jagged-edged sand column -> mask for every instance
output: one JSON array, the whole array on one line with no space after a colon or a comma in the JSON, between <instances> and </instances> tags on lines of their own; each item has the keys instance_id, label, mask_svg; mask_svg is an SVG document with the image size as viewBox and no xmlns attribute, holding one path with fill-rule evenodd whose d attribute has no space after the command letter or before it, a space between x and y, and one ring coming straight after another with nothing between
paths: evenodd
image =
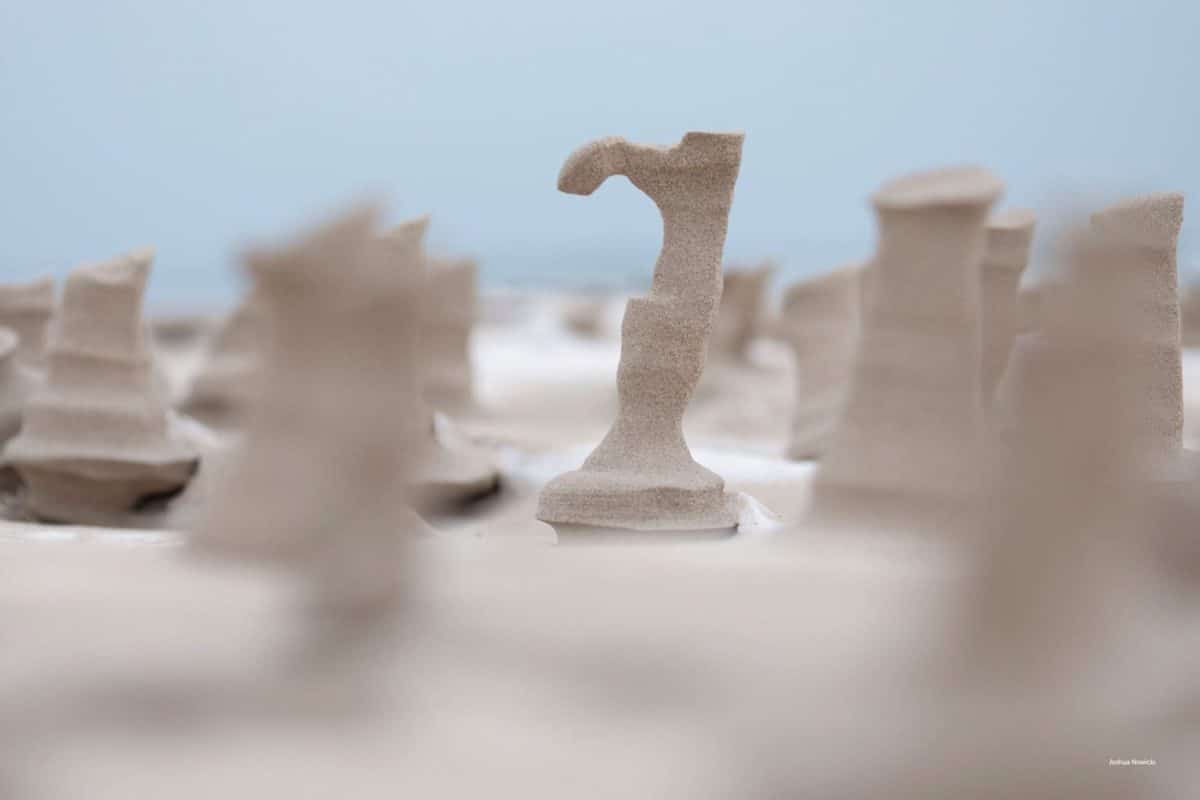
<instances>
[{"instance_id":1,"label":"jagged-edged sand column","mask_svg":"<svg viewBox=\"0 0 1200 800\"><path fill-rule=\"evenodd\" d=\"M732 361L743 361L748 358L750 343L759 332L766 290L775 269L774 264L767 262L755 267L733 267L726 269L723 275L723 290L709 348L709 358Z\"/></svg>"},{"instance_id":2,"label":"jagged-edged sand column","mask_svg":"<svg viewBox=\"0 0 1200 800\"><path fill-rule=\"evenodd\" d=\"M12 329L19 338L17 360L27 365L39 367L44 366L47 328L53 314L55 302L55 282L53 277L45 276L23 284L0 284L0 326Z\"/></svg>"},{"instance_id":3,"label":"jagged-edged sand column","mask_svg":"<svg viewBox=\"0 0 1200 800\"><path fill-rule=\"evenodd\" d=\"M836 425L850 383L861 323L863 264L854 264L841 267L826 275L794 283L785 290L778 330L791 347L794 355L795 393L791 430L787 456L797 460L815 458L822 453Z\"/></svg>"},{"instance_id":4,"label":"jagged-edged sand column","mask_svg":"<svg viewBox=\"0 0 1200 800\"><path fill-rule=\"evenodd\" d=\"M559 190L575 194L590 194L612 175L624 175L655 202L663 217L663 243L649 296L629 300L622 327L622 349L618 375L619 409L613 427L579 470L556 477L542 490L537 517L563 531L576 527L646 530L720 530L734 527L735 513L721 477L694 462L682 434L681 419L703 371L706 348L721 294L721 259L734 187L739 170L743 135L690 132L674 147L636 145L619 138L599 139L573 152L559 174Z\"/></svg>"},{"instance_id":5,"label":"jagged-edged sand column","mask_svg":"<svg viewBox=\"0 0 1200 800\"><path fill-rule=\"evenodd\" d=\"M204 361L199 371L193 378L179 407L180 411L215 427L231 427L239 425L254 394L263 346L263 313L254 292L250 292L242 301L222 322L217 332L208 345Z\"/></svg>"},{"instance_id":6,"label":"jagged-edged sand column","mask_svg":"<svg viewBox=\"0 0 1200 800\"><path fill-rule=\"evenodd\" d=\"M67 277L60 308L48 336L46 381L28 402L21 432L5 449L3 461L14 466L27 486L26 506L38 517L59 521L101 524L118 520L145 498L179 490L196 470L198 453L172 434L166 401L156 377L141 317L141 303L154 252L145 248L106 262L77 268Z\"/></svg>"},{"instance_id":7,"label":"jagged-edged sand column","mask_svg":"<svg viewBox=\"0 0 1200 800\"><path fill-rule=\"evenodd\" d=\"M856 521L871 525L909 518L932 523L976 495L981 419L979 376L979 270L985 244L985 222L990 208L1002 191L1002 183L988 171L970 166L916 173L885 184L872 198L878 221L878 245L872 265L872 296L866 307L854 373L843 413L814 483L813 509L816 519Z\"/></svg>"},{"instance_id":8,"label":"jagged-edged sand column","mask_svg":"<svg viewBox=\"0 0 1200 800\"><path fill-rule=\"evenodd\" d=\"M420 470L415 474L413 487L422 507L436 507L465 502L487 494L499 488L500 475L489 454L454 433L447 419L435 417L433 409L426 400L426 376L430 368L431 355L425 311L427 300L416 310L420 321L421 336L416 367L409 378L418 390L414 408L405 414L412 418L422 433L409 445L420 450ZM377 246L384 263L394 263L396 270L409 270L416 264L416 277L424 298L428 298L429 282L424 240L429 220L427 215L401 223L379 238Z\"/></svg>"},{"instance_id":9,"label":"jagged-edged sand column","mask_svg":"<svg viewBox=\"0 0 1200 800\"><path fill-rule=\"evenodd\" d=\"M374 233L375 210L362 207L278 249L251 251L245 258L266 329L261 382L248 412L246 441L192 539L197 551L265 560L300 567L310 573L318 612L340 618L390 608L402 592L406 535L428 530L411 508L405 486L416 467L412 442L421 423L412 414L419 401L419 384L410 378L419 370L420 304L419 265L383 258Z\"/></svg>"},{"instance_id":10,"label":"jagged-edged sand column","mask_svg":"<svg viewBox=\"0 0 1200 800\"><path fill-rule=\"evenodd\" d=\"M430 258L427 276L426 302L424 306L427 354L425 380L426 399L436 408L448 412L456 412L470 409L474 403L470 343L471 332L476 318L478 265L472 258Z\"/></svg>"},{"instance_id":11,"label":"jagged-edged sand column","mask_svg":"<svg viewBox=\"0 0 1200 800\"><path fill-rule=\"evenodd\" d=\"M1121 346L1133 348L1141 379L1141 436L1148 447L1165 454L1177 454L1182 448L1183 417L1180 312L1176 248L1183 217L1184 196L1178 193L1157 193L1127 199L1091 216L1092 237L1099 241L1093 261L1112 285L1114 302L1120 302L1121 321L1130 326L1131 335Z\"/></svg>"},{"instance_id":12,"label":"jagged-edged sand column","mask_svg":"<svg viewBox=\"0 0 1200 800\"><path fill-rule=\"evenodd\" d=\"M982 400L985 406L990 406L997 386L1004 372L1014 339L1019 330L1018 301L1018 285L1028 262L1035 224L1035 213L1026 209L1011 209L993 215L988 221L986 243L981 272L981 302L982 358L981 366Z\"/></svg>"},{"instance_id":13,"label":"jagged-edged sand column","mask_svg":"<svg viewBox=\"0 0 1200 800\"><path fill-rule=\"evenodd\" d=\"M38 382L36 375L19 361L19 338L17 333L8 328L0 327L0 445L14 437L20 429L23 413L29 398Z\"/></svg>"}]
</instances>

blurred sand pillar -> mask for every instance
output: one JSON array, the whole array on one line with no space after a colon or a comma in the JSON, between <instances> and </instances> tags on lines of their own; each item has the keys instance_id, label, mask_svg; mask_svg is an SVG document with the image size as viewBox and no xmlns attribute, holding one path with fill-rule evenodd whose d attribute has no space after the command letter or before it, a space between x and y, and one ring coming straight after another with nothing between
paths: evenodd
<instances>
[{"instance_id":1,"label":"blurred sand pillar","mask_svg":"<svg viewBox=\"0 0 1200 800\"><path fill-rule=\"evenodd\" d=\"M0 326L11 328L19 337L17 359L27 366L44 366L47 329L53 314L55 302L55 283L52 277L47 276L22 284L0 284Z\"/></svg>"},{"instance_id":2,"label":"blurred sand pillar","mask_svg":"<svg viewBox=\"0 0 1200 800\"><path fill-rule=\"evenodd\" d=\"M729 213L740 164L743 135L688 132L678 144L668 148L632 144L620 138L601 139L584 146L570 156L558 178L560 191L588 195L611 175L624 175L655 202L663 217L663 242L649 295L629 300L622 327L622 352L617 378L620 409L611 430L580 469L557 477L546 486L540 497L538 518L558 526L582 526L645 530L712 530L733 528L736 514L721 477L694 462L682 433L682 417L704 369L706 350L722 290L721 261Z\"/></svg>"},{"instance_id":3,"label":"blurred sand pillar","mask_svg":"<svg viewBox=\"0 0 1200 800\"><path fill-rule=\"evenodd\" d=\"M427 276L427 303L423 311L429 352L425 377L425 390L428 401L437 409L452 413L467 410L474 404L470 339L476 315L478 266L472 258L435 259L430 260Z\"/></svg>"},{"instance_id":4,"label":"blurred sand pillar","mask_svg":"<svg viewBox=\"0 0 1200 800\"><path fill-rule=\"evenodd\" d=\"M791 347L794 355L795 391L790 439L787 454L792 459L817 458L823 451L837 423L851 378L861 322L863 264L854 264L842 267L826 275L792 284L784 294L779 330Z\"/></svg>"},{"instance_id":5,"label":"blurred sand pillar","mask_svg":"<svg viewBox=\"0 0 1200 800\"><path fill-rule=\"evenodd\" d=\"M1131 363L1136 364L1145 383L1139 388L1142 395L1141 434L1148 447L1163 453L1177 453L1182 447L1183 418L1180 310L1176 256L1177 238L1182 224L1184 197L1178 193L1158 193L1130 198L1091 215L1091 228L1107 255L1098 264L1113 273L1106 278L1113 284L1113 301L1120 304L1120 320L1130 327L1131 336L1122 344L1135 350Z\"/></svg>"},{"instance_id":6,"label":"blurred sand pillar","mask_svg":"<svg viewBox=\"0 0 1200 800\"><path fill-rule=\"evenodd\" d=\"M979 271L985 245L985 224L989 209L1002 192L1002 182L984 169L965 167L921 172L886 183L872 198L878 221L878 245L872 268L872 296L865 313L855 369L844 411L814 484L813 511L818 520L857 515L873 522L890 519L894 513L940 516L947 508L974 495L977 485L981 413L979 379Z\"/></svg>"},{"instance_id":7,"label":"blurred sand pillar","mask_svg":"<svg viewBox=\"0 0 1200 800\"><path fill-rule=\"evenodd\" d=\"M1019 326L1017 302L1018 284L1027 265L1034 231L1035 219L1033 212L1025 209L1012 209L994 215L988 220L985 251L981 272L981 310L982 348L981 376L983 405L990 406L997 386L1005 370L1011 347Z\"/></svg>"},{"instance_id":8,"label":"blurred sand pillar","mask_svg":"<svg viewBox=\"0 0 1200 800\"><path fill-rule=\"evenodd\" d=\"M709 358L732 361L743 361L747 359L751 342L758 333L764 304L765 291L775 268L774 264L767 262L752 268L727 268L723 275L723 289L717 317L710 342Z\"/></svg>"}]
</instances>

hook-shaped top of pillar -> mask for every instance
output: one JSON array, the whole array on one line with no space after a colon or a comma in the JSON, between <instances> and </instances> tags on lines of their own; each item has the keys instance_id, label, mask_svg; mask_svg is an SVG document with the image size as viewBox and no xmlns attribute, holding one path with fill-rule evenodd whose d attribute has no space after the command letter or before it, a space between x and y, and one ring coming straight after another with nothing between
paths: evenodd
<instances>
[{"instance_id":1,"label":"hook-shaped top of pillar","mask_svg":"<svg viewBox=\"0 0 1200 800\"><path fill-rule=\"evenodd\" d=\"M733 187L740 161L744 134L740 132L731 133L693 132L685 134L679 143L670 147L636 144L619 137L605 137L581 146L570 155L559 173L558 189L567 193L585 195L591 194L611 175L624 175L661 207L686 200L692 202L700 201L703 195L695 190L709 188L706 206L714 201L727 205L731 203ZM691 173L702 177L713 170L728 173L725 180L700 179L700 185L686 177Z\"/></svg>"},{"instance_id":2,"label":"hook-shaped top of pillar","mask_svg":"<svg viewBox=\"0 0 1200 800\"><path fill-rule=\"evenodd\" d=\"M979 166L955 166L912 173L885 183L871 198L873 204L879 211L912 211L926 209L976 208L989 206L999 198L1003 191L1003 182L991 172Z\"/></svg>"}]
</instances>

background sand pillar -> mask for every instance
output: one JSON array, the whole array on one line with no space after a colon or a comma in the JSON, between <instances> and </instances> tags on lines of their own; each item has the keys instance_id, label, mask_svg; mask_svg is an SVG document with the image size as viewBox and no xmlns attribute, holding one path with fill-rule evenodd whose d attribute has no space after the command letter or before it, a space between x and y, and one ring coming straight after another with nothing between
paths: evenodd
<instances>
[{"instance_id":1,"label":"background sand pillar","mask_svg":"<svg viewBox=\"0 0 1200 800\"><path fill-rule=\"evenodd\" d=\"M55 283L52 277L47 276L22 284L0 284L0 326L11 328L19 338L17 360L31 366L43 366L45 358L46 332L54 310L55 300Z\"/></svg>"},{"instance_id":2,"label":"background sand pillar","mask_svg":"<svg viewBox=\"0 0 1200 800\"><path fill-rule=\"evenodd\" d=\"M617 378L620 409L612 428L580 469L557 477L542 490L537 517L558 527L575 526L645 530L719 530L732 528L736 518L722 478L694 462L682 434L682 416L703 371L706 347L722 292L721 260L734 186L740 165L742 134L689 133L675 146L667 148L636 145L619 138L602 139L584 146L570 156L559 175L559 189L574 194L589 194L611 175L624 175L656 203L664 220L663 244L649 296L629 300L622 328L622 353Z\"/></svg>"},{"instance_id":3,"label":"background sand pillar","mask_svg":"<svg viewBox=\"0 0 1200 800\"><path fill-rule=\"evenodd\" d=\"M154 253L148 247L97 265L80 266L68 275L59 309L49 333L46 380L29 401L20 434L8 444L3 458L15 467L28 487L26 505L35 515L52 520L100 524L113 524L145 497L178 490L188 481L198 462L198 454L171 431L166 398L154 369L141 314L141 304Z\"/></svg>"},{"instance_id":4,"label":"background sand pillar","mask_svg":"<svg viewBox=\"0 0 1200 800\"><path fill-rule=\"evenodd\" d=\"M709 358L733 361L745 361L749 355L750 344L758 334L762 316L766 289L775 270L774 264L768 262L756 267L746 268L729 267L724 271L722 295L709 347Z\"/></svg>"},{"instance_id":5,"label":"background sand pillar","mask_svg":"<svg viewBox=\"0 0 1200 800\"><path fill-rule=\"evenodd\" d=\"M987 222L987 236L981 272L981 313L982 347L981 366L982 400L985 406L990 406L997 386L1005 370L1012 344L1019 327L1017 302L1018 284L1027 265L1034 231L1035 219L1033 212L1025 209L1012 209L993 215Z\"/></svg>"},{"instance_id":6,"label":"background sand pillar","mask_svg":"<svg viewBox=\"0 0 1200 800\"><path fill-rule=\"evenodd\" d=\"M472 258L431 258L427 275L427 302L424 308L428 352L425 386L426 398L435 408L452 413L470 409L474 404L470 340L476 315L478 266Z\"/></svg>"},{"instance_id":7,"label":"background sand pillar","mask_svg":"<svg viewBox=\"0 0 1200 800\"><path fill-rule=\"evenodd\" d=\"M816 458L822 453L839 417L852 374L861 321L861 283L863 265L855 264L842 267L826 275L792 284L784 293L779 330L791 347L794 355L795 392L792 422L787 454L792 459Z\"/></svg>"},{"instance_id":8,"label":"background sand pillar","mask_svg":"<svg viewBox=\"0 0 1200 800\"><path fill-rule=\"evenodd\" d=\"M1106 281L1112 284L1112 300L1120 305L1120 316L1135 334L1121 346L1133 348L1138 354L1131 362L1137 364L1142 378L1142 435L1148 446L1163 453L1176 453L1182 449L1183 418L1180 309L1176 253L1177 238L1182 224L1184 197L1178 193L1156 193L1127 199L1092 215L1091 227L1106 255L1093 259L1093 269L1104 269Z\"/></svg>"},{"instance_id":9,"label":"background sand pillar","mask_svg":"<svg viewBox=\"0 0 1200 800\"><path fill-rule=\"evenodd\" d=\"M814 512L819 518L862 514L877 519L881 511L941 513L946 506L976 490L980 428L979 351L979 267L985 244L985 222L989 209L1003 189L1000 180L981 168L960 167L917 173L885 184L872 199L878 220L878 247L872 266L872 296L865 313L853 379L841 420L814 484Z\"/></svg>"}]
</instances>

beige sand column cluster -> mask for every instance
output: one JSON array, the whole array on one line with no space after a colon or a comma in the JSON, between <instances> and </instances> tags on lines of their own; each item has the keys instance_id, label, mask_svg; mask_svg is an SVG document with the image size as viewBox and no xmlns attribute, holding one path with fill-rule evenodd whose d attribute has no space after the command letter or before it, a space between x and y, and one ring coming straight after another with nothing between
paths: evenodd
<instances>
[{"instance_id":1,"label":"beige sand column cluster","mask_svg":"<svg viewBox=\"0 0 1200 800\"><path fill-rule=\"evenodd\" d=\"M795 393L791 428L787 456L799 460L819 457L824 450L839 418L851 378L861 323L863 264L853 264L841 267L825 275L794 283L785 290L778 331L792 348L795 378Z\"/></svg>"},{"instance_id":2,"label":"beige sand column cluster","mask_svg":"<svg viewBox=\"0 0 1200 800\"><path fill-rule=\"evenodd\" d=\"M154 252L146 248L100 264L76 268L66 280L62 302L49 335L46 382L29 400L21 432L4 450L4 461L16 468L27 487L26 504L31 513L49 520L103 524L118 520L147 497L180 490L197 467L198 454L174 434L161 384L156 378L141 316L141 303Z\"/></svg>"},{"instance_id":3,"label":"beige sand column cluster","mask_svg":"<svg viewBox=\"0 0 1200 800\"><path fill-rule=\"evenodd\" d=\"M575 151L563 166L558 184L561 191L589 195L611 175L624 175L657 204L664 222L663 244L648 297L630 299L622 326L622 349L618 375L619 410L613 427L579 470L556 477L542 490L537 517L563 531L573 527L645 530L720 530L734 527L735 513L721 477L694 462L682 434L681 419L704 368L706 348L721 294L721 259L734 187L739 170L743 135L690 132L674 147L636 145L619 138L599 139Z\"/></svg>"},{"instance_id":4,"label":"beige sand column cluster","mask_svg":"<svg viewBox=\"0 0 1200 800\"><path fill-rule=\"evenodd\" d=\"M1018 285L1028 262L1035 224L1035 213L1026 209L1011 209L993 215L987 222L987 236L981 272L981 302L982 358L981 366L982 400L985 406L990 406L997 386L1005 370L1013 342L1019 330Z\"/></svg>"},{"instance_id":5,"label":"beige sand column cluster","mask_svg":"<svg viewBox=\"0 0 1200 800\"><path fill-rule=\"evenodd\" d=\"M979 375L979 267L985 247L985 222L990 208L1002 192L1001 181L981 168L959 167L916 173L885 184L872 198L878 221L878 246L872 265L872 297L866 308L854 373L842 416L814 484L814 517L828 521L841 518L878 522L913 516L929 520L940 516L976 492L981 426Z\"/></svg>"},{"instance_id":6,"label":"beige sand column cluster","mask_svg":"<svg viewBox=\"0 0 1200 800\"><path fill-rule=\"evenodd\" d=\"M774 264L767 262L755 267L731 267L726 269L723 275L723 288L720 304L709 347L709 358L734 362L745 361L748 357L751 343L758 334L763 314L766 289L775 270Z\"/></svg>"},{"instance_id":7,"label":"beige sand column cluster","mask_svg":"<svg viewBox=\"0 0 1200 800\"><path fill-rule=\"evenodd\" d=\"M19 337L17 360L27 365L40 367L44 365L47 328L53 314L55 302L55 283L52 277L47 276L22 284L0 284L0 326L12 329Z\"/></svg>"}]
</instances>

